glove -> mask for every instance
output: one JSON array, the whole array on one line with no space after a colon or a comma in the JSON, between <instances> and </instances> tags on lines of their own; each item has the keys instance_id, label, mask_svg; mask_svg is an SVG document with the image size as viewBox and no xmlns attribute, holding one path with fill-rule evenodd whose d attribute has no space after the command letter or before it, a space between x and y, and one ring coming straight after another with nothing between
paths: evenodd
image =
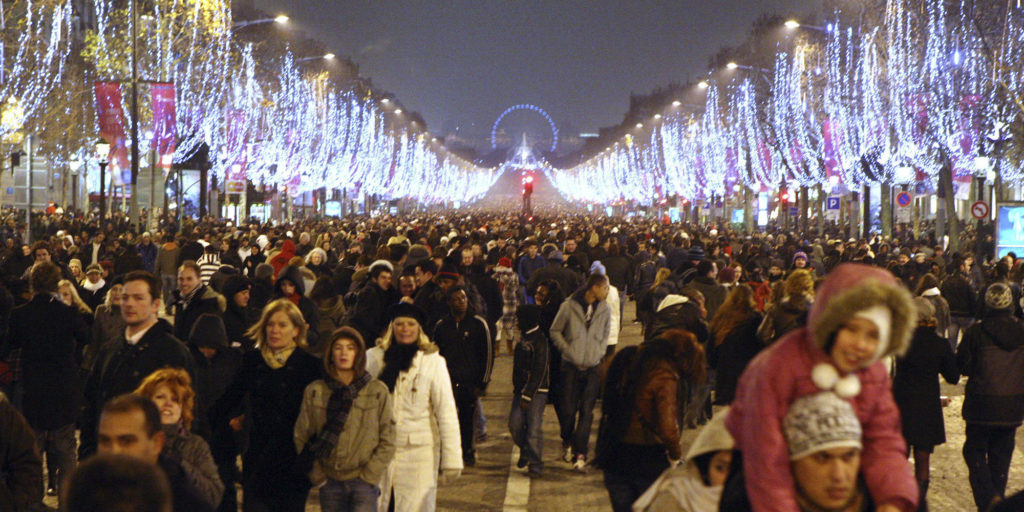
<instances>
[{"instance_id":1,"label":"glove","mask_svg":"<svg viewBox=\"0 0 1024 512\"><path fill-rule=\"evenodd\" d=\"M454 483L461 475L462 469L442 469L440 477L440 482L442 485L446 485Z\"/></svg>"}]
</instances>

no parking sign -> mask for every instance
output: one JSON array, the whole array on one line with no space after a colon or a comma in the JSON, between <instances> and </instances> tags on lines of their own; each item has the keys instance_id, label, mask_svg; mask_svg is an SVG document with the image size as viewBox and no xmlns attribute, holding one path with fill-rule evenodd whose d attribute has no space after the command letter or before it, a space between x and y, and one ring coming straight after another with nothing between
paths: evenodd
<instances>
[{"instance_id":1,"label":"no parking sign","mask_svg":"<svg viewBox=\"0 0 1024 512\"><path fill-rule=\"evenodd\" d=\"M898 193L896 198L897 200L897 204L901 207L909 207L912 201L911 195L907 191L903 191Z\"/></svg>"}]
</instances>

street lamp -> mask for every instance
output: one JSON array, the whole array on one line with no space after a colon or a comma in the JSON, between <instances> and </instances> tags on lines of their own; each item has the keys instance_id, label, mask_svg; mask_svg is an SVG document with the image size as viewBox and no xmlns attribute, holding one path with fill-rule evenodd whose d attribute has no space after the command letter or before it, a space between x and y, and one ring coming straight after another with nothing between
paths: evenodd
<instances>
[{"instance_id":1,"label":"street lamp","mask_svg":"<svg viewBox=\"0 0 1024 512\"><path fill-rule=\"evenodd\" d=\"M834 25L830 23L829 25L825 27L812 25L806 25L801 23L794 19L791 19L784 22L784 27L790 30L794 30L800 28L808 29L826 33L832 33Z\"/></svg>"},{"instance_id":2,"label":"street lamp","mask_svg":"<svg viewBox=\"0 0 1024 512\"><path fill-rule=\"evenodd\" d=\"M290 18L286 15L281 14L273 18L265 18L261 19L244 21L232 24L231 29L233 31L249 26L258 24L271 23L284 24L288 22Z\"/></svg>"},{"instance_id":3,"label":"street lamp","mask_svg":"<svg viewBox=\"0 0 1024 512\"><path fill-rule=\"evenodd\" d=\"M105 173L108 163L108 158L110 150L110 146L108 143L100 141L94 146L99 159L100 177L100 189L99 194L100 218L102 219L105 214L105 204L106 200L105 193Z\"/></svg>"},{"instance_id":4,"label":"street lamp","mask_svg":"<svg viewBox=\"0 0 1024 512\"><path fill-rule=\"evenodd\" d=\"M320 56L316 56L299 58L295 59L295 63L308 62L318 60L334 60L337 56L333 53L330 52Z\"/></svg>"}]
</instances>

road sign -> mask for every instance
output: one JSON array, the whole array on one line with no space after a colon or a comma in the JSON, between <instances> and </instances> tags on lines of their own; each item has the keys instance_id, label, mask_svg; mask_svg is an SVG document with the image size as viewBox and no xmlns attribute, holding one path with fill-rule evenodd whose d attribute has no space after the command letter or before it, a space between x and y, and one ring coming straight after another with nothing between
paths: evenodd
<instances>
[{"instance_id":1,"label":"road sign","mask_svg":"<svg viewBox=\"0 0 1024 512\"><path fill-rule=\"evenodd\" d=\"M907 207L911 204L912 198L910 194L905 191L901 191L903 192L898 193L896 198L897 200L897 204L902 207Z\"/></svg>"},{"instance_id":2,"label":"road sign","mask_svg":"<svg viewBox=\"0 0 1024 512\"><path fill-rule=\"evenodd\" d=\"M837 196L829 196L826 200L826 210L825 215L827 220L838 222L840 215L841 201L841 197Z\"/></svg>"},{"instance_id":3,"label":"road sign","mask_svg":"<svg viewBox=\"0 0 1024 512\"><path fill-rule=\"evenodd\" d=\"M979 220L986 218L989 214L989 207L987 203L983 201L977 201L972 205L971 210L972 216Z\"/></svg>"}]
</instances>

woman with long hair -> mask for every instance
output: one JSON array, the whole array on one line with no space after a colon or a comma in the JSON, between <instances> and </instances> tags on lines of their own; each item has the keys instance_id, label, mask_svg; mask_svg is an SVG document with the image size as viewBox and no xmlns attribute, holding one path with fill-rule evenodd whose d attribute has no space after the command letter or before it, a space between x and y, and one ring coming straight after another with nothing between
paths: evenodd
<instances>
[{"instance_id":1,"label":"woman with long hair","mask_svg":"<svg viewBox=\"0 0 1024 512\"><path fill-rule=\"evenodd\" d=\"M299 308L290 299L282 298L271 302L264 307L260 320L245 334L256 341L256 349L245 353L241 367L230 385L211 410L211 421L214 426L229 424L234 431L242 430L242 420L235 416L243 411L245 421L250 427L248 447L242 455L244 500L243 509L247 512L303 511L310 485L307 475L295 471L294 426L299 414L305 388L323 375L321 361L305 350L308 327Z\"/></svg>"},{"instance_id":2,"label":"woman with long hair","mask_svg":"<svg viewBox=\"0 0 1024 512\"><path fill-rule=\"evenodd\" d=\"M708 349L708 366L715 371L714 390L714 405L728 405L733 399L739 377L750 361L763 347L756 334L763 316L757 311L753 288L746 284L738 284L732 290L711 321L710 328L712 341Z\"/></svg>"},{"instance_id":3,"label":"woman with long hair","mask_svg":"<svg viewBox=\"0 0 1024 512\"><path fill-rule=\"evenodd\" d=\"M77 291L76 287L72 281L65 279L61 279L58 284L58 291L62 302L66 305L71 306L78 310L81 315L86 319L88 324L92 325L93 312L91 308L81 299Z\"/></svg>"},{"instance_id":4,"label":"woman with long hair","mask_svg":"<svg viewBox=\"0 0 1024 512\"><path fill-rule=\"evenodd\" d=\"M205 440L191 431L195 408L195 393L190 375L184 369L167 367L156 371L145 378L134 392L155 402L159 411L166 442L162 452L180 461L183 469L202 497L213 507L217 507L223 497L224 487L219 475L209 447Z\"/></svg>"},{"instance_id":5,"label":"woman with long hair","mask_svg":"<svg viewBox=\"0 0 1024 512\"><path fill-rule=\"evenodd\" d=\"M332 333L327 343L323 359L327 377L313 382L306 388L299 417L294 429L295 448L301 453L306 449L314 460L314 473L321 474L325 482L319 492L321 508L324 512L375 512L381 491L378 486L395 453L395 429L391 396L387 386L366 372L366 348L360 333L351 327L342 327Z\"/></svg>"},{"instance_id":6,"label":"woman with long hair","mask_svg":"<svg viewBox=\"0 0 1024 512\"><path fill-rule=\"evenodd\" d=\"M671 275L671 270L666 268L662 268L657 271L652 285L642 292L637 301L637 316L640 320L645 332L649 328L656 308L666 296L676 293L675 283L668 279Z\"/></svg>"},{"instance_id":7,"label":"woman with long hair","mask_svg":"<svg viewBox=\"0 0 1024 512\"><path fill-rule=\"evenodd\" d=\"M809 271L802 269L796 269L791 272L784 282L782 289L784 293L783 298L777 301L773 301L765 310L764 318L758 329L758 336L764 345L773 343L787 333L805 325L814 297L814 280Z\"/></svg>"},{"instance_id":8,"label":"woman with long hair","mask_svg":"<svg viewBox=\"0 0 1024 512\"><path fill-rule=\"evenodd\" d=\"M389 323L384 335L367 354L367 371L381 380L391 392L396 434L395 456L384 475L381 487L383 494L378 510L385 512L392 503L395 512L431 512L435 510L439 470L442 483L451 483L459 477L463 468L460 432L452 386L446 362L422 328L426 314L416 306L402 303L390 307L388 313Z\"/></svg>"}]
</instances>

